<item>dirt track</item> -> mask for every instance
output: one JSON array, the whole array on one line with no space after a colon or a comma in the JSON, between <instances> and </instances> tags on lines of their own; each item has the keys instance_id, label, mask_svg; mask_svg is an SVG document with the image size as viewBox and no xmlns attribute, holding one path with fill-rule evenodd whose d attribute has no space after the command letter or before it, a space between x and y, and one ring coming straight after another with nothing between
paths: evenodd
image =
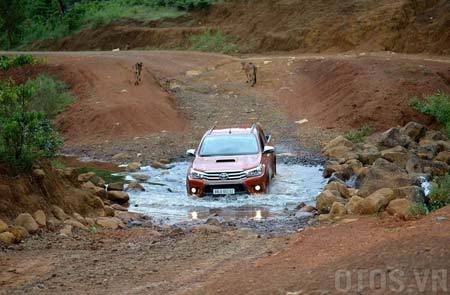
<instances>
[{"instance_id":1,"label":"dirt track","mask_svg":"<svg viewBox=\"0 0 450 295\"><path fill-rule=\"evenodd\" d=\"M160 157L178 158L187 147L195 144L205 130L214 125L246 125L259 120L274 134L280 144L292 146L305 146L317 151L322 141L330 138L335 132L360 127L366 123L380 130L414 120L429 125L432 121L412 110L408 105L410 97L433 93L438 90L450 91L450 59L445 57L418 56L384 53L323 55L265 56L247 57L258 65L258 84L253 89L244 83L244 77L237 58L216 54L168 51L128 51L124 52L85 52L37 53L48 58L48 65L41 70L68 82L77 97L77 102L59 116L57 121L66 142L65 153L110 160L113 155L124 152L126 161L136 159L136 154L142 154L144 162ZM144 61L144 79L142 85L132 86L133 74L131 67L137 61ZM27 78L37 73L10 72L9 76ZM309 120L307 124L299 125L294 122L303 119Z\"/></svg>"}]
</instances>

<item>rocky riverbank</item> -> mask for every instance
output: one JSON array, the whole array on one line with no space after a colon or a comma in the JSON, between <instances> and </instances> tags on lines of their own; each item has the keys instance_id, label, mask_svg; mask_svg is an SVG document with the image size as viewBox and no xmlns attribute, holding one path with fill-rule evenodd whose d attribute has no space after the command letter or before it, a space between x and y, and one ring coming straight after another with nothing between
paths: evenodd
<instances>
[{"instance_id":1,"label":"rocky riverbank","mask_svg":"<svg viewBox=\"0 0 450 295\"><path fill-rule=\"evenodd\" d=\"M341 136L337 137L326 145L322 153L330 158L325 167L324 174L329 180L323 191L317 198L317 209L320 214L318 220L327 221L341 218L348 214L376 214L385 212L403 219L414 218L416 213L414 208L424 208L428 201L422 183L450 172L450 141L442 132L428 129L419 123L411 122L400 128L396 127L361 143L354 143Z\"/></svg>"}]
</instances>

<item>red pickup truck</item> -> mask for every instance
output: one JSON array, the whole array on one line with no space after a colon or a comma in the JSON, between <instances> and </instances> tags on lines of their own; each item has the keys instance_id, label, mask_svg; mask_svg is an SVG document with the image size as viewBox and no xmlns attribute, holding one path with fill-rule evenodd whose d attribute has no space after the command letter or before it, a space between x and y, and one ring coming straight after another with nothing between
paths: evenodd
<instances>
[{"instance_id":1,"label":"red pickup truck","mask_svg":"<svg viewBox=\"0 0 450 295\"><path fill-rule=\"evenodd\" d=\"M207 195L228 195L249 193L254 194L266 193L268 191L269 183L276 173L276 160L275 149L271 144L271 135L266 136L262 128L259 124L255 124L249 128L235 128L217 129L213 128L206 132L201 141L197 149L192 149L187 151L187 155L194 157L193 161L187 172L187 179L186 183L188 195L200 197Z\"/></svg>"}]
</instances>

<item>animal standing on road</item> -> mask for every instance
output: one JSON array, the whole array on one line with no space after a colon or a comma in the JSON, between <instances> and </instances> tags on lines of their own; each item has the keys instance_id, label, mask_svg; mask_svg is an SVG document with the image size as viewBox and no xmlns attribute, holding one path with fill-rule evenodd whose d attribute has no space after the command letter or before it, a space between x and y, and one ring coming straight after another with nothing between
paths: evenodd
<instances>
[{"instance_id":1,"label":"animal standing on road","mask_svg":"<svg viewBox=\"0 0 450 295\"><path fill-rule=\"evenodd\" d=\"M142 75L143 63L141 62L137 62L133 67L134 72L135 76L135 86L139 85L142 80Z\"/></svg>"},{"instance_id":2,"label":"animal standing on road","mask_svg":"<svg viewBox=\"0 0 450 295\"><path fill-rule=\"evenodd\" d=\"M241 63L242 67L242 70L245 72L247 80L246 83L250 83L250 86L253 87L256 83L257 79L256 77L257 71L257 67L252 62L248 62L242 61Z\"/></svg>"}]
</instances>

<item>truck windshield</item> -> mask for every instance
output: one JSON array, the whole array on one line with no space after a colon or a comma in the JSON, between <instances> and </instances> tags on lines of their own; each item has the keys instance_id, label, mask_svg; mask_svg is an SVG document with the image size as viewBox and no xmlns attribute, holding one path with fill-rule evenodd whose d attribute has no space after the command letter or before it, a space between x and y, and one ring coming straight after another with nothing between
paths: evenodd
<instances>
[{"instance_id":1,"label":"truck windshield","mask_svg":"<svg viewBox=\"0 0 450 295\"><path fill-rule=\"evenodd\" d=\"M209 156L223 156L244 155L257 154L259 150L258 144L256 138L253 134L245 134L241 135L227 135L209 136L205 138L202 144L200 151L200 156L208 157Z\"/></svg>"}]
</instances>

